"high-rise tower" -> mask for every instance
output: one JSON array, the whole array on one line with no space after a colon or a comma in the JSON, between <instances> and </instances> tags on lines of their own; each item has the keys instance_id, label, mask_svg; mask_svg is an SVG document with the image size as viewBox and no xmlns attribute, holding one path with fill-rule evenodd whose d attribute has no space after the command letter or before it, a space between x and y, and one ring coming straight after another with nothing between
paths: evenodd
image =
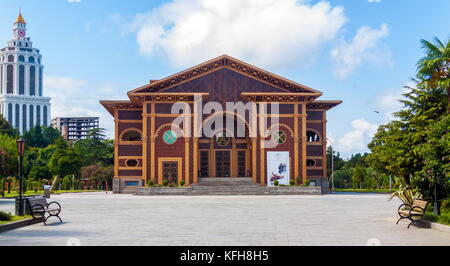
<instances>
[{"instance_id":1,"label":"high-rise tower","mask_svg":"<svg viewBox=\"0 0 450 266\"><path fill-rule=\"evenodd\" d=\"M33 48L33 44L27 34L27 24L20 12L17 18L13 25L13 39L8 42L6 47L0 50L0 114L15 128L19 130L21 134L36 126L44 125L49 127L51 114L50 113L50 97L44 97L43 86L43 73L42 56L39 49Z\"/></svg>"}]
</instances>

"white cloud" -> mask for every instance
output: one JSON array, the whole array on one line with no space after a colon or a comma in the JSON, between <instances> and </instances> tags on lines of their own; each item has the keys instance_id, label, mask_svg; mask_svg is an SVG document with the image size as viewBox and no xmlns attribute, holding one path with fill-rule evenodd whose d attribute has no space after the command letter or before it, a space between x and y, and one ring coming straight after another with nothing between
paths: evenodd
<instances>
[{"instance_id":1,"label":"white cloud","mask_svg":"<svg viewBox=\"0 0 450 266\"><path fill-rule=\"evenodd\" d=\"M374 104L376 111L380 112L384 119L384 123L387 123L395 119L393 113L400 111L404 106L400 101L405 99L404 94L409 92L411 90L408 88L413 88L417 85L413 82L408 82L404 88L395 90L387 90L378 94L374 99Z\"/></svg>"},{"instance_id":2,"label":"white cloud","mask_svg":"<svg viewBox=\"0 0 450 266\"><path fill-rule=\"evenodd\" d=\"M368 2L373 3L379 3L383 0L368 0Z\"/></svg>"},{"instance_id":3,"label":"white cloud","mask_svg":"<svg viewBox=\"0 0 450 266\"><path fill-rule=\"evenodd\" d=\"M307 0L175 0L163 5L147 14L137 16L130 29L137 32L137 41L142 53L149 56L163 54L176 66L188 66L224 54L247 60L255 64L263 66L285 65L300 60L312 60L323 44L333 40L346 21L343 7L334 7L329 3L324 1L314 4Z\"/></svg>"},{"instance_id":4,"label":"white cloud","mask_svg":"<svg viewBox=\"0 0 450 266\"><path fill-rule=\"evenodd\" d=\"M110 114L105 111L100 105L99 100L106 99L119 99L124 97L109 86L101 86L95 87L84 81L75 79L68 77L63 77L45 76L44 81L45 95L51 97L52 109L52 117L73 116L89 116L100 117L100 126L108 130L109 137L113 137L114 129L113 119Z\"/></svg>"},{"instance_id":5,"label":"white cloud","mask_svg":"<svg viewBox=\"0 0 450 266\"><path fill-rule=\"evenodd\" d=\"M388 25L383 23L379 29L373 29L367 26L361 27L351 41L342 40L340 44L331 52L331 54L335 67L334 73L340 78L345 79L359 66L364 63L383 64L381 63L393 64L390 56L390 52L388 48L380 49L380 40L388 36L389 32Z\"/></svg>"},{"instance_id":6,"label":"white cloud","mask_svg":"<svg viewBox=\"0 0 450 266\"><path fill-rule=\"evenodd\" d=\"M364 119L363 118L352 121L351 126L352 126L352 130L346 133L342 138L338 139L336 146L338 151L346 153L361 152L367 150L367 143L372 139L378 128L378 126L374 124L369 123Z\"/></svg>"}]
</instances>

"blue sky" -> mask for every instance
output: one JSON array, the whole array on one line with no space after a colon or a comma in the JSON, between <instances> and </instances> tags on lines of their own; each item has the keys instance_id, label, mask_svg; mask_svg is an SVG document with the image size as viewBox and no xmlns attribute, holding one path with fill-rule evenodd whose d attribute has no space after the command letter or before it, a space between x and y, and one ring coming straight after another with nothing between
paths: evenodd
<instances>
[{"instance_id":1,"label":"blue sky","mask_svg":"<svg viewBox=\"0 0 450 266\"><path fill-rule=\"evenodd\" d=\"M328 134L334 145L344 156L368 150L366 146L378 125L391 119L391 113L401 107L397 101L415 71L415 63L423 55L418 41L436 36L445 41L450 35L450 0L423 1L419 0L339 0L317 1L273 0L193 0L153 1L87 0L3 0L0 15L0 43L6 45L12 34L12 23L16 17L20 5L28 26L28 33L37 48L41 49L45 71L45 94L52 97L53 111L51 116L80 115L97 115L101 117L101 125L112 134L113 120L97 102L103 99L126 99L126 92L147 83L151 79L159 79L211 58L225 53L303 84L324 92L323 99L344 100L343 105L329 112Z\"/></svg>"}]
</instances>

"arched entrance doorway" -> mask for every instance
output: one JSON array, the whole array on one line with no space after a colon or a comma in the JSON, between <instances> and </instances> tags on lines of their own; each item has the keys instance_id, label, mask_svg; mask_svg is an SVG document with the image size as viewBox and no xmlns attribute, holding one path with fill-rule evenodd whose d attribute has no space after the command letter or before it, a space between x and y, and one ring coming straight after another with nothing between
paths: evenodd
<instances>
[{"instance_id":1,"label":"arched entrance doorway","mask_svg":"<svg viewBox=\"0 0 450 266\"><path fill-rule=\"evenodd\" d=\"M217 113L204 120L203 127L212 120L221 117L225 120L222 125L226 125L225 119L233 118L234 126L231 130L225 127L220 127L214 130L213 137L204 135L199 141L199 177L217 177L221 178L226 177L251 177L251 142L249 136L248 125L243 118L233 113L222 112L224 113Z\"/></svg>"}]
</instances>

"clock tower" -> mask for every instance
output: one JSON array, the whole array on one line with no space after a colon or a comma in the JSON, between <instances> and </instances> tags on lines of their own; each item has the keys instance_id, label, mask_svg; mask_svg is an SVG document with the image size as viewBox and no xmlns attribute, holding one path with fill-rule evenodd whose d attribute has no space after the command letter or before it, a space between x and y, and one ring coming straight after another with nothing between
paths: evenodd
<instances>
[{"instance_id":1,"label":"clock tower","mask_svg":"<svg viewBox=\"0 0 450 266\"><path fill-rule=\"evenodd\" d=\"M49 97L45 97L43 85L43 73L42 56L39 49L34 48L31 39L27 35L27 24L20 11L13 25L13 38L7 42L7 47L0 49L0 116L2 116L15 128L22 134L37 126L50 126L50 110L51 106Z\"/></svg>"},{"instance_id":2,"label":"clock tower","mask_svg":"<svg viewBox=\"0 0 450 266\"><path fill-rule=\"evenodd\" d=\"M14 39L18 40L21 39L25 39L26 37L26 22L23 17L21 13L20 12L16 20L16 21L13 25Z\"/></svg>"}]
</instances>

